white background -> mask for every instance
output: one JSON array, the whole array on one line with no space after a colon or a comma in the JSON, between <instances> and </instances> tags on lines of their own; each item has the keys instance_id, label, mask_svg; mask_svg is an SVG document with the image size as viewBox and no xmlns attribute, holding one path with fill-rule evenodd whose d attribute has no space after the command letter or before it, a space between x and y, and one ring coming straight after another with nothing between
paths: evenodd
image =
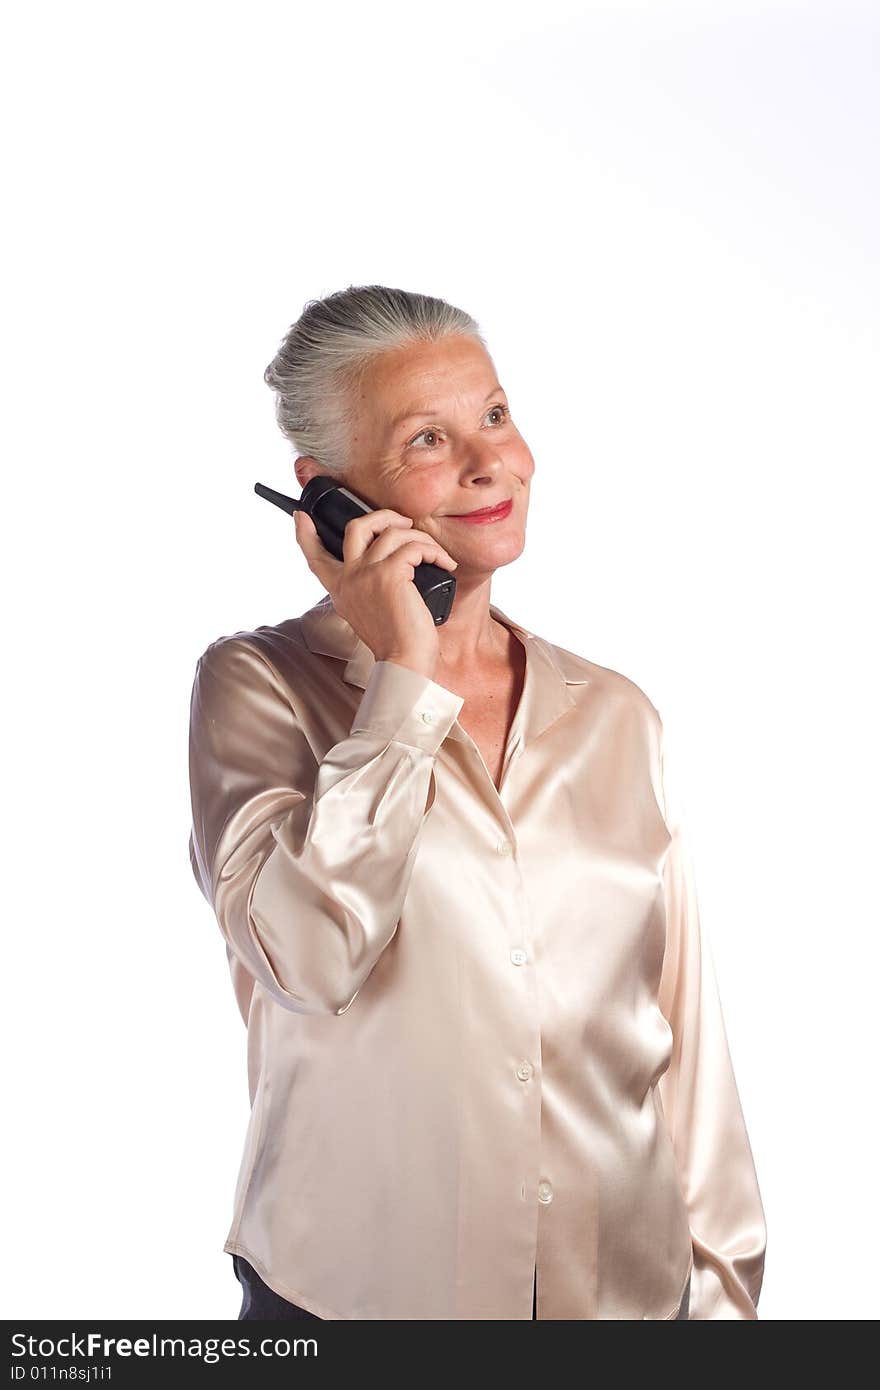
<instances>
[{"instance_id":1,"label":"white background","mask_svg":"<svg viewBox=\"0 0 880 1390\"><path fill-rule=\"evenodd\" d=\"M237 1317L241 1293L223 1248L247 1117L245 1042L218 927L190 872L187 721L195 659L216 636L297 615L321 596L284 515L253 495L254 481L299 491L261 372L307 301L350 284L378 282L444 296L478 318L536 465L526 553L492 585L499 607L545 637L636 680L677 733L705 927L714 947L731 1048L767 1214L770 1241L759 1318L875 1318L878 897L876 572L878 433L878 7L865 3L562 3L324 4L175 3L19 6L7 21L0 86L4 110L5 664L5 1103L3 1304L7 1318Z\"/></svg>"}]
</instances>

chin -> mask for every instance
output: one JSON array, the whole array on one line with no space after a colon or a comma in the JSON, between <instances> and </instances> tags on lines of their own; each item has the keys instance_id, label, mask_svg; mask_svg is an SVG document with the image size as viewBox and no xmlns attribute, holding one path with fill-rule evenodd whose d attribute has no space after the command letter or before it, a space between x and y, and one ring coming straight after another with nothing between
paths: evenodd
<instances>
[{"instance_id":1,"label":"chin","mask_svg":"<svg viewBox=\"0 0 880 1390\"><path fill-rule=\"evenodd\" d=\"M459 570L455 571L456 575L465 570L475 573L483 572L490 573L496 569L501 568L514 562L521 556L525 548L525 542L523 538L516 544L506 543L495 546L486 547L482 554L475 555L472 561L467 555L455 556L459 561Z\"/></svg>"}]
</instances>

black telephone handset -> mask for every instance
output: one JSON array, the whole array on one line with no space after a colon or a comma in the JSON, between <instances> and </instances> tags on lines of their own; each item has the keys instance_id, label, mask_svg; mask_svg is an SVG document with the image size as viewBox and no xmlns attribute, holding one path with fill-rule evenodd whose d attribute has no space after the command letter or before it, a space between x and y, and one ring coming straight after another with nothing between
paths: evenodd
<instances>
[{"instance_id":1,"label":"black telephone handset","mask_svg":"<svg viewBox=\"0 0 880 1390\"><path fill-rule=\"evenodd\" d=\"M373 510L369 505L329 475L317 475L308 481L298 500L259 483L255 483L255 492L292 515L297 510L304 510L310 515L322 544L338 560L343 560L343 535L348 522L355 517ZM438 627L447 621L455 595L456 579L448 570L431 562L423 562L415 567L413 581L424 600Z\"/></svg>"}]
</instances>

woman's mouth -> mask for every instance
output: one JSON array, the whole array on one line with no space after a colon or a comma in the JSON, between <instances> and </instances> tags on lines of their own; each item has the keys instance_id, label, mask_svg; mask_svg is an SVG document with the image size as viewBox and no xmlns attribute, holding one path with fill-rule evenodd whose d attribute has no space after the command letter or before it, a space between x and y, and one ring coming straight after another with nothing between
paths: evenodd
<instances>
[{"instance_id":1,"label":"woman's mouth","mask_svg":"<svg viewBox=\"0 0 880 1390\"><path fill-rule=\"evenodd\" d=\"M507 499L506 501L493 507L480 509L463 514L447 514L447 519L456 520L472 524L482 524L501 520L507 517L512 509L512 499Z\"/></svg>"}]
</instances>

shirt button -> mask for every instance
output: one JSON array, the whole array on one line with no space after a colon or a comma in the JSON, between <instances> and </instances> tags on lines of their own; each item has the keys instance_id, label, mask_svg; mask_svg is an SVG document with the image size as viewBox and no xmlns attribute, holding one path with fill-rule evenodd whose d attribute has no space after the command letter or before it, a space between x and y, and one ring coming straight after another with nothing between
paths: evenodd
<instances>
[{"instance_id":1,"label":"shirt button","mask_svg":"<svg viewBox=\"0 0 880 1390\"><path fill-rule=\"evenodd\" d=\"M434 724L437 718L436 713L433 709L426 709L421 711L421 719L427 724Z\"/></svg>"},{"instance_id":2,"label":"shirt button","mask_svg":"<svg viewBox=\"0 0 880 1390\"><path fill-rule=\"evenodd\" d=\"M527 962L528 958L528 954L527 951L521 948L513 948L510 953L510 958L513 964L517 965L521 965Z\"/></svg>"},{"instance_id":3,"label":"shirt button","mask_svg":"<svg viewBox=\"0 0 880 1390\"><path fill-rule=\"evenodd\" d=\"M538 1197L541 1202L546 1204L552 1201L553 1197L553 1193L552 1184L547 1180L542 1180L538 1186Z\"/></svg>"},{"instance_id":4,"label":"shirt button","mask_svg":"<svg viewBox=\"0 0 880 1390\"><path fill-rule=\"evenodd\" d=\"M519 1079L526 1081L530 1079L533 1072L532 1066L527 1062L523 1062L517 1069L516 1074Z\"/></svg>"},{"instance_id":5,"label":"shirt button","mask_svg":"<svg viewBox=\"0 0 880 1390\"><path fill-rule=\"evenodd\" d=\"M510 856L513 852L513 846L509 840L501 840L497 846L497 852L503 856Z\"/></svg>"}]
</instances>

